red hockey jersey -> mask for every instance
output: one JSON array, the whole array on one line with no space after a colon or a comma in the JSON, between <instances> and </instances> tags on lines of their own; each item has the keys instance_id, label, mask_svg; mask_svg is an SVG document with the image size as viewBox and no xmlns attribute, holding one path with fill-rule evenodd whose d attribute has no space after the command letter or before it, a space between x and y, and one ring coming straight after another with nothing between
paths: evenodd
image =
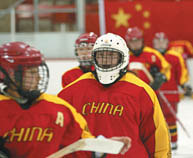
<instances>
[{"instance_id":1,"label":"red hockey jersey","mask_svg":"<svg viewBox=\"0 0 193 158\"><path fill-rule=\"evenodd\" d=\"M158 51L152 48L146 46L146 47L143 48L143 52L138 56L134 56L131 51L130 54L129 66L134 62L138 62L143 64L143 65L147 71L147 73L145 73L143 69L140 70L139 68L137 71L137 76L144 81L149 84L151 81L151 80L148 76L149 71L151 67L151 66L155 66L159 68L160 72L164 74L166 76L167 80L169 80L171 75L170 69L170 65Z\"/></svg>"},{"instance_id":2,"label":"red hockey jersey","mask_svg":"<svg viewBox=\"0 0 193 158\"><path fill-rule=\"evenodd\" d=\"M5 147L11 152L12 158L44 158L49 155L57 151L62 147L66 146L76 141L81 138L93 137L88 130L87 124L85 120L72 106L62 99L52 95L42 94L39 98L37 102L28 109L23 109L19 106L17 102L10 98L2 95L0 95L0 108L1 106L0 115L0 125L1 127L0 132L0 136L4 137L8 136L8 140L5 144Z\"/></svg>"},{"instance_id":3,"label":"red hockey jersey","mask_svg":"<svg viewBox=\"0 0 193 158\"><path fill-rule=\"evenodd\" d=\"M175 93L178 92L178 86L182 85L187 82L189 78L188 73L188 71L186 67L185 62L182 56L182 55L177 52L172 50L168 50L165 54L164 56L166 60L170 63L172 67L171 68L171 76L170 80L164 83L160 88L160 90L164 92L165 91L164 95L165 95L168 100L168 101L175 102L179 102L180 98L179 97L179 93ZM171 94L168 94L169 93Z\"/></svg>"},{"instance_id":4,"label":"red hockey jersey","mask_svg":"<svg viewBox=\"0 0 193 158\"><path fill-rule=\"evenodd\" d=\"M75 67L65 72L62 76L62 87L64 87L78 78L83 74L85 73L79 68L81 67Z\"/></svg>"},{"instance_id":5,"label":"red hockey jersey","mask_svg":"<svg viewBox=\"0 0 193 158\"><path fill-rule=\"evenodd\" d=\"M129 158L133 157L138 158L152 158L156 157L159 158L163 157L166 158L170 157L170 147L169 136L167 126L165 121L158 101L156 96L154 92L148 85L133 74L128 72L118 81L109 87L105 87L97 81L92 73L87 73L83 75L79 78L70 84L65 87L58 95L60 97L65 99L75 107L86 119L88 123L90 129L93 134L97 136L102 134L106 137L119 136L129 136L132 140L131 147L128 152L124 155L107 155L107 158L113 158L111 157L122 158Z\"/></svg>"}]
</instances>

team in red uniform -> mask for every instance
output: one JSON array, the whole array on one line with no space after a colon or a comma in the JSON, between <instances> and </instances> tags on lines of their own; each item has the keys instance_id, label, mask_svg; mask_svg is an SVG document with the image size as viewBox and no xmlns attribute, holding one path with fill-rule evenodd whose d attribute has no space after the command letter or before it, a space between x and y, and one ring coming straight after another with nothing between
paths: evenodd
<instances>
[{"instance_id":1,"label":"team in red uniform","mask_svg":"<svg viewBox=\"0 0 193 158\"><path fill-rule=\"evenodd\" d=\"M49 76L49 71L43 57L38 50L22 42L14 42L10 43L6 43L0 47L0 79L1 83L0 106L1 108L0 113L0 124L1 128L0 132L1 140L0 155L7 155L7 157L22 158L44 158L63 147L68 145L81 138L93 137L88 130L87 124L85 120L70 104L58 97L50 95L44 93L47 87Z\"/></svg>"},{"instance_id":2,"label":"team in red uniform","mask_svg":"<svg viewBox=\"0 0 193 158\"><path fill-rule=\"evenodd\" d=\"M167 158L171 157L169 135L167 126L165 121L157 98L155 93L148 85L133 74L127 71L129 60L128 48L124 40L120 36L110 33L100 36L95 43L93 50L93 58L96 71L86 73L76 80L65 87L58 95L60 97L65 99L75 107L87 120L91 132L95 135L114 136L126 136L130 137L132 141L132 145L129 151L125 154L124 158L129 158L133 157L138 158L152 158L156 157L159 158L163 157ZM111 158L116 156L111 155L107 155L107 158ZM117 155L116 158L121 158L121 155Z\"/></svg>"},{"instance_id":3,"label":"team in red uniform","mask_svg":"<svg viewBox=\"0 0 193 158\"><path fill-rule=\"evenodd\" d=\"M185 65L185 62L181 54L173 50L167 50L169 41L165 33L163 32L160 32L156 33L153 40L153 44L154 48L158 50L172 66L171 71L171 76L170 80L169 80L160 87L160 92L163 93L159 95L159 98L162 108L164 114L170 130L172 146L172 149L177 149L177 135L176 118L172 113L169 107L167 107L171 105L175 112L177 113L177 105L180 100L179 95L178 89L179 87L177 86L183 86L188 80L188 73L187 69ZM165 101L163 97L166 97L167 101Z\"/></svg>"},{"instance_id":4,"label":"team in red uniform","mask_svg":"<svg viewBox=\"0 0 193 158\"><path fill-rule=\"evenodd\" d=\"M0 158L44 158L57 151L61 148L70 144L82 138L93 138L94 136L89 132L87 124L85 120L81 115L82 114L76 112L75 108L65 101L55 96L46 94L44 93L48 85L49 73L47 66L41 53L36 49L22 42L13 42L4 44L0 48L0 86L1 90L0 99L0 124L1 128L0 133ZM124 146L121 151L122 155L130 148L130 138L126 137L115 137L111 139L123 142ZM83 158L90 157L90 154L85 152L77 152L64 157L72 157Z\"/></svg>"},{"instance_id":5,"label":"team in red uniform","mask_svg":"<svg viewBox=\"0 0 193 158\"><path fill-rule=\"evenodd\" d=\"M75 80L83 74L87 72L90 72L94 68L93 65L91 58L91 52L94 44L97 38L97 36L95 33L91 32L89 33L84 33L79 36L75 42L75 54L79 62L79 66L77 67L75 67L69 70L62 75L62 87L64 87L68 84Z\"/></svg>"},{"instance_id":6,"label":"team in red uniform","mask_svg":"<svg viewBox=\"0 0 193 158\"><path fill-rule=\"evenodd\" d=\"M137 76L141 79L147 83L151 85L151 87L155 90L159 89L161 85L165 82L170 79L170 65L158 51L152 48L145 46L144 47L144 43L143 32L138 27L134 27L132 28L128 28L125 37L128 47L130 50L130 57L129 70L136 72ZM153 77L152 79L150 73L149 72L154 73Z\"/></svg>"}]
</instances>

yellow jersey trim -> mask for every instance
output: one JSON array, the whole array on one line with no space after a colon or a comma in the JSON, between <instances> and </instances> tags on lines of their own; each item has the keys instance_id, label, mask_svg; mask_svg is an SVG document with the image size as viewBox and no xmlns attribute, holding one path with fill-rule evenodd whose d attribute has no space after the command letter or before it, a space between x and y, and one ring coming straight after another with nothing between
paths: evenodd
<instances>
[{"instance_id":1,"label":"yellow jersey trim","mask_svg":"<svg viewBox=\"0 0 193 158\"><path fill-rule=\"evenodd\" d=\"M170 158L171 156L170 140L169 131L160 106L159 102L155 93L152 88L133 74L131 73L127 73L126 75L122 77L120 81L125 81L136 85L140 87L143 87L147 93L150 97L154 105L154 110L153 119L156 127L155 138L155 157L165 157ZM165 141L167 141L167 146L165 145L166 143Z\"/></svg>"},{"instance_id":2,"label":"yellow jersey trim","mask_svg":"<svg viewBox=\"0 0 193 158\"><path fill-rule=\"evenodd\" d=\"M75 120L80 126L83 131L81 137L84 138L94 138L94 136L89 132L86 120L85 120L81 114L76 111L76 109L67 102L64 100L56 96L47 94L43 93L45 94L43 94L39 97L37 101L44 100L49 101L47 102L51 102L62 105L68 108L72 113Z\"/></svg>"}]
</instances>

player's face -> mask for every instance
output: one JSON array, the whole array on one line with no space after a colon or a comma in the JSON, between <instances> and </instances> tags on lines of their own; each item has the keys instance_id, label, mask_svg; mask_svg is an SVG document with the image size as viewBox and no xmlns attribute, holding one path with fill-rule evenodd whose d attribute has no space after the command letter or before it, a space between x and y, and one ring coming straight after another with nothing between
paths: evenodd
<instances>
[{"instance_id":1,"label":"player's face","mask_svg":"<svg viewBox=\"0 0 193 158\"><path fill-rule=\"evenodd\" d=\"M38 67L30 67L32 68L28 68L24 71L23 78L23 89L26 90L30 91L35 90L36 90L39 88L37 87L40 80L39 70Z\"/></svg>"},{"instance_id":2,"label":"player's face","mask_svg":"<svg viewBox=\"0 0 193 158\"><path fill-rule=\"evenodd\" d=\"M120 54L118 52L104 51L100 51L102 52L97 52L96 55L96 61L98 66L105 69L111 68L117 66L120 60Z\"/></svg>"},{"instance_id":3,"label":"player's face","mask_svg":"<svg viewBox=\"0 0 193 158\"><path fill-rule=\"evenodd\" d=\"M77 54L79 58L79 60L84 60L82 61L87 60L91 60L91 56L93 45L87 44L82 44L82 47L81 45L77 48L76 49Z\"/></svg>"},{"instance_id":4,"label":"player's face","mask_svg":"<svg viewBox=\"0 0 193 158\"><path fill-rule=\"evenodd\" d=\"M143 39L137 39L135 40L131 40L127 42L129 48L133 50L137 50L142 48L143 44Z\"/></svg>"},{"instance_id":5,"label":"player's face","mask_svg":"<svg viewBox=\"0 0 193 158\"><path fill-rule=\"evenodd\" d=\"M159 50L160 49L167 49L168 45L168 40L162 39L164 40L154 39L153 44L155 49Z\"/></svg>"}]
</instances>

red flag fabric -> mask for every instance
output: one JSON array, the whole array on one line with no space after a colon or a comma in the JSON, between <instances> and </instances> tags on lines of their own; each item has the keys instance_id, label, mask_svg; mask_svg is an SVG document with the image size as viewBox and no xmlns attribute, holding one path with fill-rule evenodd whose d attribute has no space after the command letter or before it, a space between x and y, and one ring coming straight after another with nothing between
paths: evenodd
<instances>
[{"instance_id":1,"label":"red flag fabric","mask_svg":"<svg viewBox=\"0 0 193 158\"><path fill-rule=\"evenodd\" d=\"M127 28L137 26L143 30L144 32L145 43L148 45L152 45L152 39L155 33L161 31L165 32L168 36L170 40L188 40L193 43L193 11L192 7L193 5L193 1L179 2L175 2L165 1L159 2L152 1L138 2L124 1L120 2L114 1L108 1L106 0L104 4L105 6L106 32L110 32L115 33L121 35L124 39Z\"/></svg>"}]
</instances>

